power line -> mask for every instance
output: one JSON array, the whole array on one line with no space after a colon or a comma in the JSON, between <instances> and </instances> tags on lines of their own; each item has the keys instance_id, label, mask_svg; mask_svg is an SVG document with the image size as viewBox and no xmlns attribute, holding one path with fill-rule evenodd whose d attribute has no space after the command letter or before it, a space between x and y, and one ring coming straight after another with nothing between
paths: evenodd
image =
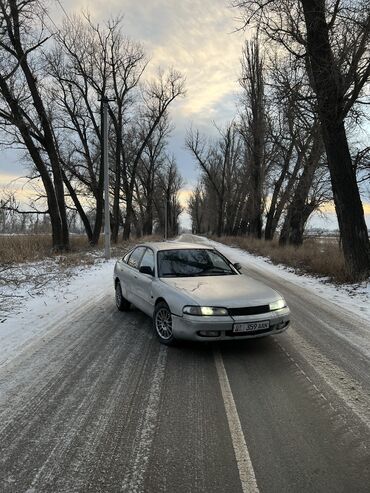
<instances>
[{"instance_id":1,"label":"power line","mask_svg":"<svg viewBox=\"0 0 370 493\"><path fill-rule=\"evenodd\" d=\"M54 26L56 30L55 34L45 22L44 24L45 26L49 31L51 35L57 34L58 36L59 31L59 27L56 25L54 21L50 16L48 12L45 7L41 4L40 0L37 0L37 2L44 13L48 18Z\"/></svg>"},{"instance_id":2,"label":"power line","mask_svg":"<svg viewBox=\"0 0 370 493\"><path fill-rule=\"evenodd\" d=\"M69 15L65 9L60 1L61 0L56 0L61 9L66 17L70 23L72 25L73 25L72 21Z\"/></svg>"}]
</instances>

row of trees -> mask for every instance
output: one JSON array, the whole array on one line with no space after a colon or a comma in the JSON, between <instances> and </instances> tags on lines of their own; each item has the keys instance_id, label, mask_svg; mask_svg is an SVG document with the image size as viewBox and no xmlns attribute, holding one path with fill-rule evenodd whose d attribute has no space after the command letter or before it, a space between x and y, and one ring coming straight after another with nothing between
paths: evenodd
<instances>
[{"instance_id":1,"label":"row of trees","mask_svg":"<svg viewBox=\"0 0 370 493\"><path fill-rule=\"evenodd\" d=\"M288 242L298 246L302 244L305 225L311 213L331 197L320 129L310 98L305 97L301 74L293 71L291 66L275 60L272 67L267 71L262 58L258 38L246 43L242 58L242 76L240 81L242 88L238 116L232 124L219 131L220 137L211 142L196 131L189 131L187 138L187 146L196 160L201 171L200 182L189 204L194 228L197 232L212 231L218 234L247 234L268 240L273 239L280 225L280 243ZM216 205L217 215L212 214L212 204Z\"/></svg>"},{"instance_id":2,"label":"row of trees","mask_svg":"<svg viewBox=\"0 0 370 493\"><path fill-rule=\"evenodd\" d=\"M114 100L109 107L110 124L108 150L111 178L111 224L113 241L117 241L121 226L124 239L128 239L134 227L137 233L151 234L154 227L163 231L165 208L169 218L169 230L175 234L181 209L178 199L178 193L182 183L174 158L168 154L168 137L172 128L169 116L169 108L173 101L184 94L184 80L181 74L172 69L167 72L158 71L157 76L150 81L142 81L148 62L141 45L130 40L123 33L121 19L113 19L103 26L94 23L88 15L67 17L59 29L55 26L43 3L38 0L0 0L0 125L5 145L22 148L31 167L31 177L42 181L45 210L36 212L50 216L54 249L63 250L69 248L69 220L77 212L91 244L97 244L102 229L104 202L103 138L101 125L102 119L102 99L108 97Z\"/></svg>"},{"instance_id":3,"label":"row of trees","mask_svg":"<svg viewBox=\"0 0 370 493\"><path fill-rule=\"evenodd\" d=\"M219 138L210 142L193 129L187 135L187 146L201 169L201 178L189 205L194 230L198 232L211 231L221 234L247 234L260 238L272 239L279 230L279 243L301 244L306 223L312 212L325 202L334 199L347 268L354 278L364 278L370 274L370 246L358 184L365 174L356 175L356 171L364 170L368 149L357 149L354 141L349 144L348 134L365 118L366 88L370 78L370 10L368 2L343 0L302 0L296 3L290 0L254 1L233 2L243 15L244 26L257 28L255 38L247 42L242 54L240 83L242 91L238 114L232 124L219 131Z\"/></svg>"}]
</instances>

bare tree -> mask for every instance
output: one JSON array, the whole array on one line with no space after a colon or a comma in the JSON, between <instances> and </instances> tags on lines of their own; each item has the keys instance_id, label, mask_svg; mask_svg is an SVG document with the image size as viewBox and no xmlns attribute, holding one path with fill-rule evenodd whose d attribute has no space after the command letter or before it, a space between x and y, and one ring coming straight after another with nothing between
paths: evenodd
<instances>
[{"instance_id":1,"label":"bare tree","mask_svg":"<svg viewBox=\"0 0 370 493\"><path fill-rule=\"evenodd\" d=\"M242 101L243 105L241 131L246 144L247 159L249 163L249 172L250 176L249 183L248 203L246 207L246 213L248 217L248 234L261 238L262 234L263 194L263 187L265 176L265 136L266 126L263 61L261 56L258 38L255 38L251 41L247 41L244 47L241 61L242 73L240 84L243 89Z\"/></svg>"},{"instance_id":2,"label":"bare tree","mask_svg":"<svg viewBox=\"0 0 370 493\"><path fill-rule=\"evenodd\" d=\"M180 203L178 194L184 183L179 171L174 157L168 157L164 167L159 170L157 174L157 182L156 189L157 191L154 198L154 202L157 213L157 231L163 234L166 228L165 224L167 219L167 232L169 237L176 236L179 232L179 217L183 210L183 209Z\"/></svg>"},{"instance_id":3,"label":"bare tree","mask_svg":"<svg viewBox=\"0 0 370 493\"><path fill-rule=\"evenodd\" d=\"M112 239L116 242L118 238L121 211L120 210L120 199L121 183L122 179L127 181L127 175L122 175L126 159L125 148L125 127L128 123L130 118L130 112L137 98L134 90L137 86L146 67L147 63L143 49L138 43L134 43L127 38L123 36L120 27L120 20L110 24L111 41L109 46L112 84L112 93L115 99L114 109L111 109L110 116L114 125L115 135L114 174L113 172L114 184L114 194L112 220Z\"/></svg>"},{"instance_id":4,"label":"bare tree","mask_svg":"<svg viewBox=\"0 0 370 493\"><path fill-rule=\"evenodd\" d=\"M342 0L327 2L323 0L301 0L295 3L289 0L259 1L246 0L233 3L243 11L245 25L255 22L264 34L296 57L304 60L309 78L316 97L317 106L331 179L334 201L340 229L343 250L348 270L354 279L367 278L370 272L370 244L361 200L349 147L345 126L345 120L352 108L364 95L364 89L370 78L370 7L368 1L349 2Z\"/></svg>"},{"instance_id":5,"label":"bare tree","mask_svg":"<svg viewBox=\"0 0 370 493\"><path fill-rule=\"evenodd\" d=\"M171 69L167 73L159 72L157 79L151 81L144 85L142 96L143 100L138 117L137 123L131 131L131 156L123 162L123 174L128 178L123 180L123 189L126 201L126 214L124 222L123 239L128 239L130 235L133 216L133 200L138 167L144 151L162 120L166 117L168 109L175 99L185 95L185 84L184 77L177 71Z\"/></svg>"},{"instance_id":6,"label":"bare tree","mask_svg":"<svg viewBox=\"0 0 370 493\"><path fill-rule=\"evenodd\" d=\"M191 217L192 225L192 233L197 234L202 233L206 231L204 224L205 198L205 194L202 183L199 183L194 190L192 194L188 200L187 209Z\"/></svg>"},{"instance_id":7,"label":"bare tree","mask_svg":"<svg viewBox=\"0 0 370 493\"><path fill-rule=\"evenodd\" d=\"M197 131L189 130L186 139L186 146L194 157L204 176L203 181L209 184L215 195L217 224L215 228L218 236L224 233L225 229L225 216L229 217L228 207L227 199L232 197L233 193L230 187L233 182L232 178L236 167L240 162L242 155L240 151L240 135L236 125L232 124L227 126L225 130L219 130L220 138L213 142L209 142Z\"/></svg>"},{"instance_id":8,"label":"bare tree","mask_svg":"<svg viewBox=\"0 0 370 493\"><path fill-rule=\"evenodd\" d=\"M311 88L301 64L297 63L292 55L288 55L285 59L274 59L270 69L269 83L271 92L270 97L273 102L272 110L279 116L272 121L270 128L270 133L275 145L273 153L281 160L281 171L275 183L266 226L265 237L275 231L278 222L284 209L287 208L283 226L279 240L281 244L292 243L297 246L302 244L304 229L309 216L321 203L322 197L316 199L312 194L312 186L318 171L324 149L313 97Z\"/></svg>"},{"instance_id":9,"label":"bare tree","mask_svg":"<svg viewBox=\"0 0 370 493\"><path fill-rule=\"evenodd\" d=\"M296 184L293 195L288 207L283 227L282 228L279 240L280 245L288 243L298 246L303 245L303 235L306 223L309 217L316 208L322 204L313 196L309 199L309 194L313 184L315 174L319 166L323 151L323 145L320 130L318 124L313 130L312 143L309 152L304 156L303 171Z\"/></svg>"},{"instance_id":10,"label":"bare tree","mask_svg":"<svg viewBox=\"0 0 370 493\"><path fill-rule=\"evenodd\" d=\"M151 235L153 231L154 221L154 195L157 190L156 187L158 174L165 165L167 161L166 148L168 144L167 138L171 130L171 126L167 116L165 115L150 139L142 155L138 169L136 201L140 207L143 235Z\"/></svg>"},{"instance_id":11,"label":"bare tree","mask_svg":"<svg viewBox=\"0 0 370 493\"><path fill-rule=\"evenodd\" d=\"M58 44L48 57L48 69L55 82L51 95L57 110L58 120L56 124L59 130L59 152L64 164L64 178L67 188L84 224L90 243L95 245L99 239L103 218L103 187L104 173L102 161L102 149L103 143L101 127L102 111L100 100L111 91L116 95L118 110L114 113L113 130L119 131L119 137L115 136L116 147L121 153L122 141L122 110L130 90L138 82L133 74L135 62L142 59L142 52L138 47L138 53L128 40L122 39L120 20L112 20L105 26L95 25L88 16L73 16L65 20L57 38ZM80 200L82 194L91 194L94 198L96 211L93 225L91 225ZM120 157L116 182L120 186Z\"/></svg>"},{"instance_id":12,"label":"bare tree","mask_svg":"<svg viewBox=\"0 0 370 493\"><path fill-rule=\"evenodd\" d=\"M69 248L69 238L62 172L57 147L50 117L47 106L44 101L43 72L43 57L41 48L47 43L49 36L45 33L43 23L43 7L34 0L27 0L20 2L16 0L0 0L0 93L1 97L0 116L7 130L15 129L15 139L23 144L39 174L44 185L52 228L53 247L57 250L64 250Z\"/></svg>"}]
</instances>

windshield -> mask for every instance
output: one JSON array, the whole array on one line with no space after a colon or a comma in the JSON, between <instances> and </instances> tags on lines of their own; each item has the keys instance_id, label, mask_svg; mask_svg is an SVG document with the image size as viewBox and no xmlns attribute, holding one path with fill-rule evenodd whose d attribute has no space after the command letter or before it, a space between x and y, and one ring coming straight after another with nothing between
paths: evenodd
<instances>
[{"instance_id":1,"label":"windshield","mask_svg":"<svg viewBox=\"0 0 370 493\"><path fill-rule=\"evenodd\" d=\"M232 275L236 275L236 273L227 261L221 254L214 250L198 249L180 249L176 250L167 250L158 252L158 267L159 277L186 277L209 276Z\"/></svg>"}]
</instances>

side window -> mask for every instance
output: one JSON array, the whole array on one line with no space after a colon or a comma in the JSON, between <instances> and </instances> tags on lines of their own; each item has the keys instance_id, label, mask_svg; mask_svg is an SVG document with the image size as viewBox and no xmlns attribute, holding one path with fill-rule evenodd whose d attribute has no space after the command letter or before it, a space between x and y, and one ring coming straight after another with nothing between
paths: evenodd
<instances>
[{"instance_id":1,"label":"side window","mask_svg":"<svg viewBox=\"0 0 370 493\"><path fill-rule=\"evenodd\" d=\"M123 258L122 257L123 262L128 263L128 260L131 255L133 251L134 250L130 250L128 253L127 252Z\"/></svg>"},{"instance_id":2,"label":"side window","mask_svg":"<svg viewBox=\"0 0 370 493\"><path fill-rule=\"evenodd\" d=\"M147 266L151 268L154 273L154 265L155 267L154 259L154 255L153 251L149 248L147 248L142 258L140 265L140 267Z\"/></svg>"},{"instance_id":3,"label":"side window","mask_svg":"<svg viewBox=\"0 0 370 493\"><path fill-rule=\"evenodd\" d=\"M132 267L137 269L139 265L140 261L145 249L145 247L136 247L138 248L134 249L129 258L127 263Z\"/></svg>"}]
</instances>

